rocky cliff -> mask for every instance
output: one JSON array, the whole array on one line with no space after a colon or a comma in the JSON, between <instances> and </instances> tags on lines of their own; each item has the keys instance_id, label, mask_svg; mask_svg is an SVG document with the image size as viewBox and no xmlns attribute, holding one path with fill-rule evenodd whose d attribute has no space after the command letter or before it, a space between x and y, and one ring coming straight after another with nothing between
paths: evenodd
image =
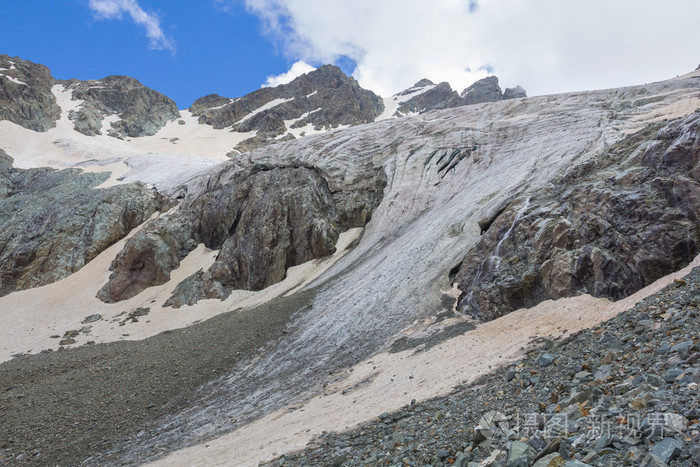
<instances>
[{"instance_id":1,"label":"rocky cliff","mask_svg":"<svg viewBox=\"0 0 700 467\"><path fill-rule=\"evenodd\" d=\"M29 129L42 132L55 127L56 121L60 116L60 109L51 90L55 82L47 67L14 57L0 54L0 120L8 120Z\"/></svg>"},{"instance_id":2,"label":"rocky cliff","mask_svg":"<svg viewBox=\"0 0 700 467\"><path fill-rule=\"evenodd\" d=\"M329 129L344 126L372 122L383 111L383 101L371 91L363 90L354 79L346 76L339 68L331 65L325 65L317 69L299 77L289 83L275 87L262 88L247 95L236 99L228 99L215 94L206 96L195 101L189 110L199 118L200 123L211 125L215 128L225 128L230 127L235 131L245 133L255 131L255 135L239 145L238 150L243 151L253 149L280 138L293 139L294 135L289 131L295 129Z\"/></svg>"},{"instance_id":3,"label":"rocky cliff","mask_svg":"<svg viewBox=\"0 0 700 467\"><path fill-rule=\"evenodd\" d=\"M163 201L159 194L140 183L124 185L105 189L94 189L107 178L108 174L81 173L78 169L55 170L46 168L24 170L12 168L10 157L0 150L0 296L16 291L47 284L65 277L79 269L105 249L122 238L162 206Z\"/></svg>"},{"instance_id":4,"label":"rocky cliff","mask_svg":"<svg viewBox=\"0 0 700 467\"><path fill-rule=\"evenodd\" d=\"M171 298L163 306L191 305L204 298L225 299L233 289L260 290L285 278L286 268L333 253L339 233L352 227L362 227L370 220L372 212L381 201L382 191L386 182L381 171L377 171L368 188L333 191L327 180L315 168L275 166L255 166L241 172L232 164L211 177L211 187L187 202L177 213L151 222L130 240L112 264L113 275L97 296L106 302L115 302L131 297L148 287L166 282L184 257L200 243L212 249L220 250L215 262L207 271L200 271L179 284Z\"/></svg>"},{"instance_id":5,"label":"rocky cliff","mask_svg":"<svg viewBox=\"0 0 700 467\"><path fill-rule=\"evenodd\" d=\"M74 79L64 83L68 89L72 89L72 99L83 101L78 109L70 112L70 118L74 123L76 131L91 136L105 133L117 137L138 137L154 134L168 122L181 116L174 101L142 84L136 79L124 76L109 76L100 80L79 81ZM112 122L105 124L105 118L115 116Z\"/></svg>"},{"instance_id":6,"label":"rocky cliff","mask_svg":"<svg viewBox=\"0 0 700 467\"><path fill-rule=\"evenodd\" d=\"M486 218L481 223L484 233L479 242L466 254L456 279L462 292L459 304L461 310L481 319L493 319L515 309L533 306L542 301L585 293L618 300L687 264L697 254L700 241L700 167L700 113L686 119L668 124L658 123L625 139L594 159L576 167L541 191L513 200L492 219Z\"/></svg>"}]
</instances>

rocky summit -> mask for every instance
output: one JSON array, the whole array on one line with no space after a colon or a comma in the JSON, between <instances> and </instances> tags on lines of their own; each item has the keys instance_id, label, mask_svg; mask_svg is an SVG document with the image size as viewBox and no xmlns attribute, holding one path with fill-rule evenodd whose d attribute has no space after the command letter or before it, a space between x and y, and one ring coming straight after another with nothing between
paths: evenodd
<instances>
[{"instance_id":1,"label":"rocky summit","mask_svg":"<svg viewBox=\"0 0 700 467\"><path fill-rule=\"evenodd\" d=\"M433 110L451 108L460 106L499 101L503 100L527 97L526 91L520 86L502 91L499 85L499 79L495 76L490 76L477 81L466 89L460 94L453 90L447 81L436 85L428 79L421 80L411 87L393 96L399 103L397 110L397 115L406 114L410 112L421 113Z\"/></svg>"},{"instance_id":2,"label":"rocky summit","mask_svg":"<svg viewBox=\"0 0 700 467\"><path fill-rule=\"evenodd\" d=\"M247 95L236 99L225 98L214 94L198 99L189 109L191 113L199 118L199 122L218 128L230 128L234 131L242 133L256 133L241 143L235 148L240 153L280 139L295 139L292 129L300 136L320 130L371 122L383 112L383 101L371 91L363 90L354 79L347 76L336 66L326 65L303 75L286 84L273 87L265 87Z\"/></svg>"},{"instance_id":3,"label":"rocky summit","mask_svg":"<svg viewBox=\"0 0 700 467\"><path fill-rule=\"evenodd\" d=\"M0 65L0 465L253 465L570 466L687 466L700 462L698 331L700 276L700 70L664 81L622 88L530 97L518 86L502 90L495 75L479 80L461 92L425 79L397 95L381 98L329 64L279 86L261 88L237 99L210 94L179 111L171 99L124 75L92 80L55 80L46 67L3 54Z\"/></svg>"}]
</instances>

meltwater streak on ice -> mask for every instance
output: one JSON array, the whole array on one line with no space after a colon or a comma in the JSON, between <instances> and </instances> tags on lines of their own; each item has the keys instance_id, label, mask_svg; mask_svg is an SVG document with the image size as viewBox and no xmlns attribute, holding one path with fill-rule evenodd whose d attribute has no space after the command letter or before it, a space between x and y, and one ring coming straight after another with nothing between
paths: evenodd
<instances>
[{"instance_id":1,"label":"meltwater streak on ice","mask_svg":"<svg viewBox=\"0 0 700 467\"><path fill-rule=\"evenodd\" d=\"M477 271L471 284L469 293L468 293L465 306L462 307L462 313L466 313L468 307L473 308L474 289L478 284L483 273L485 264L490 267L494 259L496 260L495 269L498 270L501 261L500 252L500 247L511 235L516 225L522 217L529 206L530 202L530 197L528 197L523 205L517 213L510 227L506 232L495 248L494 255L487 256L478 266Z\"/></svg>"},{"instance_id":2,"label":"meltwater streak on ice","mask_svg":"<svg viewBox=\"0 0 700 467\"><path fill-rule=\"evenodd\" d=\"M494 255L496 259L495 269L498 270L501 262L500 249L502 245L511 235L516 225L524 214L529 206L530 202L530 196L525 201L524 205L521 208L517 213L510 227L506 232L503 237L498 243L496 247Z\"/></svg>"}]
</instances>

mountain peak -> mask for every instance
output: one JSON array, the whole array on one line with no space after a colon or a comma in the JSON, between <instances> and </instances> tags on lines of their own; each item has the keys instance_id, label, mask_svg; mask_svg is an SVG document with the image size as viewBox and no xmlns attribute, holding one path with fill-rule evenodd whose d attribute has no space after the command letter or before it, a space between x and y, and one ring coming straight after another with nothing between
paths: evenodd
<instances>
[{"instance_id":1,"label":"mountain peak","mask_svg":"<svg viewBox=\"0 0 700 467\"><path fill-rule=\"evenodd\" d=\"M398 98L399 104L397 111L399 115L411 112L422 113L429 111L488 102L496 102L500 100L527 97L525 90L519 86L501 91L498 76L489 76L477 81L462 91L461 95L452 89L449 83L445 82L435 85L429 80L423 79L411 87L395 95L395 98L405 97L405 101Z\"/></svg>"},{"instance_id":2,"label":"mountain peak","mask_svg":"<svg viewBox=\"0 0 700 467\"><path fill-rule=\"evenodd\" d=\"M199 122L218 128L229 128L238 133L250 133L250 137L236 146L235 150L239 152L250 150L277 141L297 138L310 133L346 126L372 122L383 110L383 101L373 92L361 88L355 79L344 74L338 66L324 65L287 83L274 87L265 87L237 99L226 98L215 94L206 96L195 101L189 110L195 116L199 117Z\"/></svg>"}]
</instances>

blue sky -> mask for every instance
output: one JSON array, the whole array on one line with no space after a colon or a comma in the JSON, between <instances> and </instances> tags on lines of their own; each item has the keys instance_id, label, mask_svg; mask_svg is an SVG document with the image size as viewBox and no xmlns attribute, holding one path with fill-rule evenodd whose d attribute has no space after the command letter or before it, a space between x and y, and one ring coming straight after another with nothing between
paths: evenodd
<instances>
[{"instance_id":1,"label":"blue sky","mask_svg":"<svg viewBox=\"0 0 700 467\"><path fill-rule=\"evenodd\" d=\"M113 74L128 75L174 99L180 108L188 107L196 98L213 92L232 97L240 96L259 88L267 76L286 72L293 62L280 52L279 45L261 35L261 22L255 15L248 13L242 3L233 4L224 11L212 1L144 0L138 2L142 9L158 18L163 33L173 43L170 48L150 43L143 26L136 24L127 14L121 19L98 19L86 0L4 0L3 5L4 24L0 30L0 52L47 65L57 79L97 79Z\"/></svg>"},{"instance_id":2,"label":"blue sky","mask_svg":"<svg viewBox=\"0 0 700 467\"><path fill-rule=\"evenodd\" d=\"M196 98L213 92L229 97L243 96L267 82L280 83L324 63L335 63L358 80L361 85L384 96L403 90L422 78L448 82L459 91L490 73L498 75L502 87L521 85L534 95L632 85L665 79L694 70L700 63L700 30L695 23L700 16L700 1L694 0L472 0L172 0L2 0L3 19L0 31L0 52L48 65L56 78L98 79L111 74L129 75L174 99L180 108L188 107Z\"/></svg>"}]
</instances>

